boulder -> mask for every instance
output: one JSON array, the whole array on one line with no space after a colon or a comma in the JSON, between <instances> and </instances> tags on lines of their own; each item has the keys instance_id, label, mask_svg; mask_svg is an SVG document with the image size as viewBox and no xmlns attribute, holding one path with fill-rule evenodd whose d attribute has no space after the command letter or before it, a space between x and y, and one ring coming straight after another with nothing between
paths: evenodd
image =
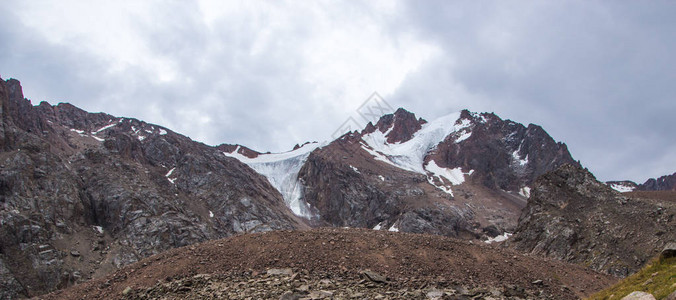
<instances>
[{"instance_id":1,"label":"boulder","mask_svg":"<svg viewBox=\"0 0 676 300\"><path fill-rule=\"evenodd\" d=\"M622 298L621 300L654 300L656 299L652 294L644 292L639 291L635 291Z\"/></svg>"},{"instance_id":2,"label":"boulder","mask_svg":"<svg viewBox=\"0 0 676 300\"><path fill-rule=\"evenodd\" d=\"M662 251L660 257L661 259L665 259L673 257L676 257L676 242L669 242Z\"/></svg>"}]
</instances>

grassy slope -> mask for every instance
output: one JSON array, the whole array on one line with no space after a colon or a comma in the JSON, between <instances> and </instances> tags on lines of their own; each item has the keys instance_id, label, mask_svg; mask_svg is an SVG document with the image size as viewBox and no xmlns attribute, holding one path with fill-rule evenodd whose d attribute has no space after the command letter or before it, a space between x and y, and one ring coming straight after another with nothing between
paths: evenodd
<instances>
[{"instance_id":1,"label":"grassy slope","mask_svg":"<svg viewBox=\"0 0 676 300\"><path fill-rule=\"evenodd\" d=\"M589 299L620 299L634 291L641 291L648 292L654 295L656 299L663 299L671 293L676 290L676 256L668 259L656 259L640 271L633 275L621 281L615 285L591 296Z\"/></svg>"}]
</instances>

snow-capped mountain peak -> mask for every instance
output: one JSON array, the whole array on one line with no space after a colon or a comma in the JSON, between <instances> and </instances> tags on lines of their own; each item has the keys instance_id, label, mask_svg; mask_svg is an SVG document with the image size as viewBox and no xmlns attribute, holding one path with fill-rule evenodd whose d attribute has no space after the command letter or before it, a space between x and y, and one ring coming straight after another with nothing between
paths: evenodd
<instances>
[{"instance_id":1,"label":"snow-capped mountain peak","mask_svg":"<svg viewBox=\"0 0 676 300\"><path fill-rule=\"evenodd\" d=\"M423 174L427 174L423 165L426 154L442 141L450 134L466 127L468 124L465 122L457 123L460 113L453 113L435 120L431 122L422 124L420 129L415 132L408 140L401 142L397 142L391 143L388 136L396 128L392 125L387 131L383 132L379 130L364 134L362 138L365 143L363 147L366 151L379 153L380 157L385 157L387 162L402 169ZM391 115L385 115L381 120L386 117Z\"/></svg>"}]
</instances>

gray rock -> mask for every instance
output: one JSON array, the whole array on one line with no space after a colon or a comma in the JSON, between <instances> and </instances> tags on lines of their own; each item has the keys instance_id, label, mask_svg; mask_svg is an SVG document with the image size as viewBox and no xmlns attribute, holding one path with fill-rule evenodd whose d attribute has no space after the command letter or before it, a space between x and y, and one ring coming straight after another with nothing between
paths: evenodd
<instances>
[{"instance_id":1,"label":"gray rock","mask_svg":"<svg viewBox=\"0 0 676 300\"><path fill-rule=\"evenodd\" d=\"M669 216L676 214L676 206L673 202L656 199L631 198L625 206L616 204L623 196L597 180L592 173L585 169L571 165L565 165L558 169L542 176L533 184L527 206L523 211L514 235L506 241L506 245L520 251L573 263L584 264L597 271L620 277L625 277L637 271L660 250L658 246L676 240L676 231L670 229Z\"/></svg>"},{"instance_id":2,"label":"gray rock","mask_svg":"<svg viewBox=\"0 0 676 300\"><path fill-rule=\"evenodd\" d=\"M671 258L672 257L676 257L676 242L668 242L665 247L662 251L660 257L663 259Z\"/></svg>"},{"instance_id":3,"label":"gray rock","mask_svg":"<svg viewBox=\"0 0 676 300\"><path fill-rule=\"evenodd\" d=\"M663 299L666 300L676 300L676 290L675 290L665 298ZM672 286L673 288L673 285Z\"/></svg>"},{"instance_id":4,"label":"gray rock","mask_svg":"<svg viewBox=\"0 0 676 300\"><path fill-rule=\"evenodd\" d=\"M272 276L286 275L288 276L293 275L293 270L289 268L285 268L281 269L268 269L266 273L267 275Z\"/></svg>"},{"instance_id":5,"label":"gray rock","mask_svg":"<svg viewBox=\"0 0 676 300\"><path fill-rule=\"evenodd\" d=\"M426 297L429 299L440 299L444 296L444 292L440 290L436 289L432 289L434 290L431 290L426 293Z\"/></svg>"},{"instance_id":6,"label":"gray rock","mask_svg":"<svg viewBox=\"0 0 676 300\"><path fill-rule=\"evenodd\" d=\"M387 278L384 276L376 272L369 270L364 270L362 273L370 280L374 282L381 283L385 283L387 282Z\"/></svg>"},{"instance_id":7,"label":"gray rock","mask_svg":"<svg viewBox=\"0 0 676 300\"><path fill-rule=\"evenodd\" d=\"M279 300L296 300L300 298L300 295L294 294L294 293L290 291L286 291L280 296Z\"/></svg>"},{"instance_id":8,"label":"gray rock","mask_svg":"<svg viewBox=\"0 0 676 300\"><path fill-rule=\"evenodd\" d=\"M651 294L645 292L639 291L635 291L622 298L621 300L655 300L655 297Z\"/></svg>"},{"instance_id":9,"label":"gray rock","mask_svg":"<svg viewBox=\"0 0 676 300\"><path fill-rule=\"evenodd\" d=\"M318 291L312 291L307 297L311 299L322 299L329 298L333 296L334 292L330 291L320 290Z\"/></svg>"},{"instance_id":10,"label":"gray rock","mask_svg":"<svg viewBox=\"0 0 676 300\"><path fill-rule=\"evenodd\" d=\"M127 287L122 291L122 295L127 295L132 292L132 288L128 286L129 287Z\"/></svg>"}]
</instances>

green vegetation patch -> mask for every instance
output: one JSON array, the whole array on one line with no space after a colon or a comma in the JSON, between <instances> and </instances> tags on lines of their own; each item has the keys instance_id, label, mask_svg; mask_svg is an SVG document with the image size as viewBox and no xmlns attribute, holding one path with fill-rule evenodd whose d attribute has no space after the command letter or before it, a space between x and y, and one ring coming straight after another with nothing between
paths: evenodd
<instances>
[{"instance_id":1,"label":"green vegetation patch","mask_svg":"<svg viewBox=\"0 0 676 300\"><path fill-rule=\"evenodd\" d=\"M657 299L663 299L671 293L676 290L676 257L672 257L667 259L654 259L651 263L635 274L621 281L615 285L596 294L592 295L589 299L620 299L629 294L635 291L641 291L651 293Z\"/></svg>"}]
</instances>

